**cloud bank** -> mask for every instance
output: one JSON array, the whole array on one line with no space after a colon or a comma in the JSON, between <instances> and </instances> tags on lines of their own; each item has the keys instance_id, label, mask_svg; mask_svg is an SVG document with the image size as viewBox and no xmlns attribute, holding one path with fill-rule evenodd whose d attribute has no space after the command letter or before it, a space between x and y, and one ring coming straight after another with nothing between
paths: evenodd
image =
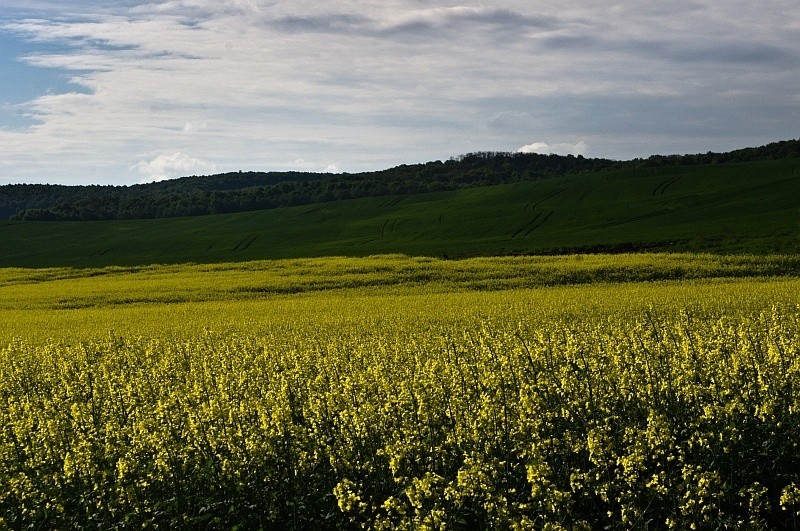
<instances>
[{"instance_id":1,"label":"cloud bank","mask_svg":"<svg viewBox=\"0 0 800 531\"><path fill-rule=\"evenodd\" d=\"M0 118L0 182L127 183L209 171L305 169L311 171L358 171L438 159L478 150L557 152L617 158L737 148L800 135L800 3L780 0L764 4L679 0L665 5L633 0L604 4L582 0L548 4L509 0L492 3L445 1L432 4L416 0L339 2L232 0L77 1L68 3L27 1L0 8L0 31L27 45L13 60L59 73L75 90L45 94L32 94L24 103L4 106ZM24 87L24 76L10 81Z\"/></svg>"}]
</instances>

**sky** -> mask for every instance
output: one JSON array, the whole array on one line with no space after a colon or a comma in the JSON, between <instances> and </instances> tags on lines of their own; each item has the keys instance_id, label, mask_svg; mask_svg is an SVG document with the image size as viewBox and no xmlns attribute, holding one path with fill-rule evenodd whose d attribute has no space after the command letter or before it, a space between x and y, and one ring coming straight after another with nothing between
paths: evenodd
<instances>
[{"instance_id":1,"label":"sky","mask_svg":"<svg viewBox=\"0 0 800 531\"><path fill-rule=\"evenodd\" d=\"M18 0L0 5L0 183L128 184L231 171L360 172L447 158L477 151L521 151L580 155L624 160L658 154L716 152L800 138L800 2L794 0L762 2L685 0L560 1L500 0L492 2L401 0L282 1L238 0Z\"/></svg>"}]
</instances>

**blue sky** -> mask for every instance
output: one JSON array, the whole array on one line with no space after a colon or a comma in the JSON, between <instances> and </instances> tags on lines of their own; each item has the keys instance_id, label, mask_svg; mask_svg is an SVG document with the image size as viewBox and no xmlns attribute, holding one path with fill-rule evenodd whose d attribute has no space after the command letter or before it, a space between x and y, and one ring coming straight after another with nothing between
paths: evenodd
<instances>
[{"instance_id":1,"label":"blue sky","mask_svg":"<svg viewBox=\"0 0 800 531\"><path fill-rule=\"evenodd\" d=\"M680 0L662 4L646 0L540 2L525 0L503 0L492 2L404 0L285 1L231 0L70 1L22 0L0 10L0 184L22 182L130 184L187 175L240 170L363 171L487 150L571 153L620 159L659 154L722 151L800 137L800 4L795 0L763 2Z\"/></svg>"}]
</instances>

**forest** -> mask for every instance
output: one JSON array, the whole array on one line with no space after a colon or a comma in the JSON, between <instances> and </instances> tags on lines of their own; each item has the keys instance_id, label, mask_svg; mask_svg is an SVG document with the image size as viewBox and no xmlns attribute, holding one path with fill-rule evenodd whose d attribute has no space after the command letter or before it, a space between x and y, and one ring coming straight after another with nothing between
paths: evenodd
<instances>
[{"instance_id":1,"label":"forest","mask_svg":"<svg viewBox=\"0 0 800 531\"><path fill-rule=\"evenodd\" d=\"M168 218L261 210L358 198L403 194L415 194L532 180L618 168L653 167L671 165L723 164L750 161L779 159L800 156L800 140L789 140L729 152L688 155L654 155L648 158L624 161L568 155L496 152L486 151L466 154L446 160L401 166L374 172L332 174L300 172L231 172L208 176L193 176L158 182L128 186L21 184L0 186L0 218L21 221L81 221Z\"/></svg>"}]
</instances>

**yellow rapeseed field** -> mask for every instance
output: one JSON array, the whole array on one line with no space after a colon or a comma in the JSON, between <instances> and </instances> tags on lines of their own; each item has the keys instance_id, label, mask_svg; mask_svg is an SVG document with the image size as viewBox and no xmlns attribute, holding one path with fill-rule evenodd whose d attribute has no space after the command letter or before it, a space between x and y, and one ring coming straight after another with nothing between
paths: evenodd
<instances>
[{"instance_id":1,"label":"yellow rapeseed field","mask_svg":"<svg viewBox=\"0 0 800 531\"><path fill-rule=\"evenodd\" d=\"M795 257L717 257L686 255L533 257L448 261L395 256L85 270L0 270L0 515L10 528L133 528L137 527L459 529L797 528L800 524L800 285Z\"/></svg>"}]
</instances>

